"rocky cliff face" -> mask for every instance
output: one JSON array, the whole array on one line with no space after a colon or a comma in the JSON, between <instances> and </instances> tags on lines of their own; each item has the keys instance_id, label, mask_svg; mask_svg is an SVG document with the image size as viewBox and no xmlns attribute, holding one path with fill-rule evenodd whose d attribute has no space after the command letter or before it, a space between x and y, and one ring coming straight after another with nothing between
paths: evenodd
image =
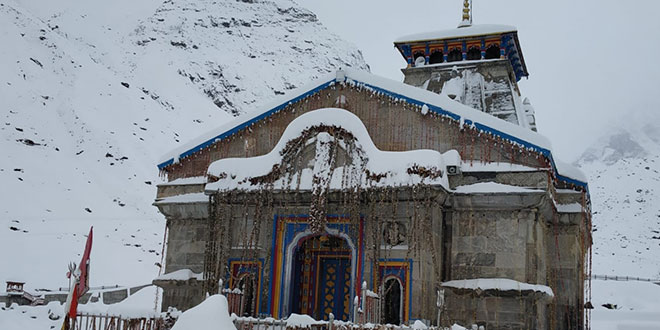
<instances>
[{"instance_id":1,"label":"rocky cliff face","mask_svg":"<svg viewBox=\"0 0 660 330\"><path fill-rule=\"evenodd\" d=\"M27 288L65 286L66 264L81 252L89 226L94 225L96 231L91 274L93 285L148 283L158 272L165 223L152 205L158 180L156 161L166 151L274 97L340 67L368 68L357 49L328 32L312 13L287 0L261 1L180 1L144 0L91 1L1 0L0 6L0 90L2 125L0 129L0 148L4 155L0 161L1 202L0 207L0 241L14 251L0 269L0 283L10 276L27 281Z\"/></svg>"}]
</instances>

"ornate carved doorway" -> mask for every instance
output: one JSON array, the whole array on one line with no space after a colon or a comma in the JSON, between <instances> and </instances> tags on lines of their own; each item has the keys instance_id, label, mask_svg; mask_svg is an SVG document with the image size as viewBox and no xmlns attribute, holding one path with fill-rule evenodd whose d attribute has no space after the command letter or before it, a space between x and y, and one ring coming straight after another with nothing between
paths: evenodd
<instances>
[{"instance_id":1,"label":"ornate carved doorway","mask_svg":"<svg viewBox=\"0 0 660 330\"><path fill-rule=\"evenodd\" d=\"M351 250L347 243L344 239L333 236L316 236L303 241L294 251L294 259L291 298L292 313L307 314L318 320L327 320L329 313L333 313L336 320L348 320L350 315L351 254Z\"/></svg>"}]
</instances>

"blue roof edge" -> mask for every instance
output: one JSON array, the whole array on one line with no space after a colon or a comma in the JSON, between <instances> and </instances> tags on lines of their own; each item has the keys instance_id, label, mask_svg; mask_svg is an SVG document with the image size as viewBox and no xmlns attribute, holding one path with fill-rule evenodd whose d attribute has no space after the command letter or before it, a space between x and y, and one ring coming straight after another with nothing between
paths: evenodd
<instances>
[{"instance_id":1,"label":"blue roof edge","mask_svg":"<svg viewBox=\"0 0 660 330\"><path fill-rule=\"evenodd\" d=\"M214 137L179 155L179 158L184 158L196 152L209 146L219 139L223 139L232 135L238 131L251 125L276 113L283 109L288 105L297 102L330 86L336 83L337 79L333 79L304 93L238 125L233 128ZM474 125L476 128L502 138L516 143L522 146L533 150L547 157L551 162L554 173L559 180L584 188L589 195L588 184L579 180L564 176L558 173L556 165L550 150L543 148L514 136L471 120L466 119L464 123L468 125ZM392 91L354 79L347 77L347 79L391 97L403 99L409 103L420 106L426 105L430 110L438 114L447 116L459 122L462 116L446 110L441 107L426 103ZM158 165L159 171L175 162L173 158Z\"/></svg>"}]
</instances>

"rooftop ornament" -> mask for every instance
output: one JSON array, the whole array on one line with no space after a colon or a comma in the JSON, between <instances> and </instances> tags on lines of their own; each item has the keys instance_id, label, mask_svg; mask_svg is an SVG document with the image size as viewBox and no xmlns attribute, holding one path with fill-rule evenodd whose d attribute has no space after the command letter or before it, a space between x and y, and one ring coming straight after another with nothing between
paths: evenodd
<instances>
[{"instance_id":1,"label":"rooftop ornament","mask_svg":"<svg viewBox=\"0 0 660 330\"><path fill-rule=\"evenodd\" d=\"M472 0L464 0L463 6L463 10L462 20L458 27L459 28L472 26L472 17L471 13L472 9Z\"/></svg>"}]
</instances>

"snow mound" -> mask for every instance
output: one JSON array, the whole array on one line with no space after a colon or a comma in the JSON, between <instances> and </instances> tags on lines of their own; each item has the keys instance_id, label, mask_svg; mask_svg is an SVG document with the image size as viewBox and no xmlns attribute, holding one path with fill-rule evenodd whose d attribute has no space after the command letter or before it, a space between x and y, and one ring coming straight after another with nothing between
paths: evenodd
<instances>
[{"instance_id":1,"label":"snow mound","mask_svg":"<svg viewBox=\"0 0 660 330\"><path fill-rule=\"evenodd\" d=\"M167 273L159 276L154 279L157 280L175 280L186 281L190 279L196 279L201 280L204 274L199 273L195 273L188 269L181 269L173 272Z\"/></svg>"},{"instance_id":2,"label":"snow mound","mask_svg":"<svg viewBox=\"0 0 660 330\"><path fill-rule=\"evenodd\" d=\"M207 298L200 304L182 313L171 330L236 330L228 311L228 302L225 296L217 294Z\"/></svg>"}]
</instances>

